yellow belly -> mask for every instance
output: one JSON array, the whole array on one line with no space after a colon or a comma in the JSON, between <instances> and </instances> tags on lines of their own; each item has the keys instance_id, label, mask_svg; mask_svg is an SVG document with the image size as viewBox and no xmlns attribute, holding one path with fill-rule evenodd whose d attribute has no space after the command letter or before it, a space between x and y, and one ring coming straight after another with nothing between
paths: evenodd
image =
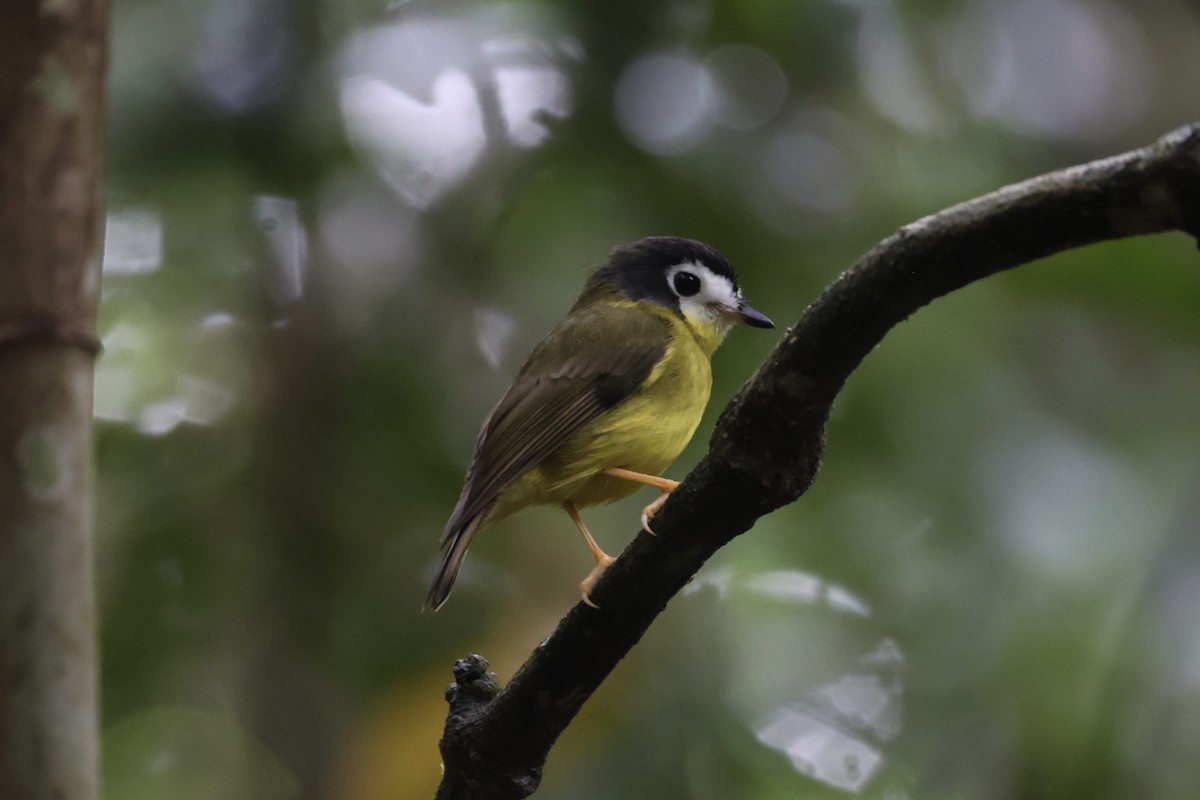
<instances>
[{"instance_id":1,"label":"yellow belly","mask_svg":"<svg viewBox=\"0 0 1200 800\"><path fill-rule=\"evenodd\" d=\"M579 506L615 501L636 492L642 484L599 474L605 468L618 467L658 476L680 455L698 427L710 395L712 382L709 355L683 330L668 347L667 353L637 392L580 430L540 464L526 472L502 492L490 520L496 520L530 504L560 504L568 500Z\"/></svg>"}]
</instances>

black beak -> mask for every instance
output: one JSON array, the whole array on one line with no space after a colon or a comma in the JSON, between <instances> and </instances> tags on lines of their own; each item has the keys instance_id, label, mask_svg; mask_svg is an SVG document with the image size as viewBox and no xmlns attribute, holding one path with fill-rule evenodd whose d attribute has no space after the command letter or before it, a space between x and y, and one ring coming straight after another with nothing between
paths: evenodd
<instances>
[{"instance_id":1,"label":"black beak","mask_svg":"<svg viewBox=\"0 0 1200 800\"><path fill-rule=\"evenodd\" d=\"M743 303L738 309L736 313L745 324L758 328L769 329L775 328L773 322L765 315L748 305Z\"/></svg>"}]
</instances>

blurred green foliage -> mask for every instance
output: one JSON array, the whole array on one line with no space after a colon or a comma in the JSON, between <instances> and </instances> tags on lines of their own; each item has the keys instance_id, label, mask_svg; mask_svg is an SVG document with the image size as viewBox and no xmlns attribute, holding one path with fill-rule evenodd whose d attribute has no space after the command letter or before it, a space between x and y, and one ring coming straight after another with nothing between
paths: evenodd
<instances>
[{"instance_id":1,"label":"blurred green foliage","mask_svg":"<svg viewBox=\"0 0 1200 800\"><path fill-rule=\"evenodd\" d=\"M1200 73L1200 12L1181 0L1082 3L1078 0L856 0L599 4L121 0L116 3L107 202L110 210L97 397L106 798L430 798L438 780L443 692L454 658L481 651L505 680L573 602L589 558L564 514L538 509L496 526L476 543L452 601L437 615L417 613L479 424L532 344L566 311L585 274L614 244L658 232L704 238L737 264L748 299L786 325L854 258L901 224L1017 179L1139 145L1200 114L1191 77ZM539 798L677 798L1182 798L1200 794L1200 414L1200 275L1193 241L1167 236L1078 250L995 278L938 302L895 331L852 378L833 413L823 471L810 493L719 553L587 706L552 754ZM770 350L769 336L738 330L716 356L712 410L671 476L682 477L703 451L715 414ZM640 498L584 514L607 548L617 551L635 530Z\"/></svg>"}]
</instances>

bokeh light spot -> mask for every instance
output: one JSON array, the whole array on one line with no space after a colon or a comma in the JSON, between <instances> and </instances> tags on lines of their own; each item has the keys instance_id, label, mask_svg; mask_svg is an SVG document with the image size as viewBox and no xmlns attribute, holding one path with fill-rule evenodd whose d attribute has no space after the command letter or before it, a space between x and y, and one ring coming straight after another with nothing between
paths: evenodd
<instances>
[{"instance_id":1,"label":"bokeh light spot","mask_svg":"<svg viewBox=\"0 0 1200 800\"><path fill-rule=\"evenodd\" d=\"M634 144L650 152L661 155L671 155L685 152L699 142L711 129L710 99L713 95L711 80L705 68L692 57L678 54L656 53L639 58L627 67L619 79L614 98L616 117L623 131Z\"/></svg>"},{"instance_id":2,"label":"bokeh light spot","mask_svg":"<svg viewBox=\"0 0 1200 800\"><path fill-rule=\"evenodd\" d=\"M768 122L779 112L787 95L788 85L784 72L776 61L760 49L742 44L732 44L717 48L708 55L705 62L715 96L714 111L717 122L726 127L741 131L755 130Z\"/></svg>"},{"instance_id":3,"label":"bokeh light spot","mask_svg":"<svg viewBox=\"0 0 1200 800\"><path fill-rule=\"evenodd\" d=\"M155 271L161 266L163 253L163 235L161 222L157 214L150 210L139 208L129 208L110 212L106 217L103 263L103 270L106 275L125 274L141 274Z\"/></svg>"}]
</instances>

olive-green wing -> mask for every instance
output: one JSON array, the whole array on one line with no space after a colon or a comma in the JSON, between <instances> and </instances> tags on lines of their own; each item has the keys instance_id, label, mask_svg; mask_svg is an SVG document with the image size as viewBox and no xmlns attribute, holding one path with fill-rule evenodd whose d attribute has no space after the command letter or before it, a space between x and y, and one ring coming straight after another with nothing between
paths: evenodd
<instances>
[{"instance_id":1,"label":"olive-green wing","mask_svg":"<svg viewBox=\"0 0 1200 800\"><path fill-rule=\"evenodd\" d=\"M561 446L572 434L631 395L643 383L666 351L670 331L665 320L634 308L605 306L577 312L562 322L534 350L509 389L482 427L460 500L442 536L443 543L474 518L484 513L506 486Z\"/></svg>"},{"instance_id":2,"label":"olive-green wing","mask_svg":"<svg viewBox=\"0 0 1200 800\"><path fill-rule=\"evenodd\" d=\"M643 383L666 352L670 334L667 323L659 317L630 308L606 306L575 310L535 348L510 388L482 426L460 498L440 539L445 551L426 598L425 607L439 609L449 595L472 538L503 488L565 443L572 434L631 395Z\"/></svg>"}]
</instances>

